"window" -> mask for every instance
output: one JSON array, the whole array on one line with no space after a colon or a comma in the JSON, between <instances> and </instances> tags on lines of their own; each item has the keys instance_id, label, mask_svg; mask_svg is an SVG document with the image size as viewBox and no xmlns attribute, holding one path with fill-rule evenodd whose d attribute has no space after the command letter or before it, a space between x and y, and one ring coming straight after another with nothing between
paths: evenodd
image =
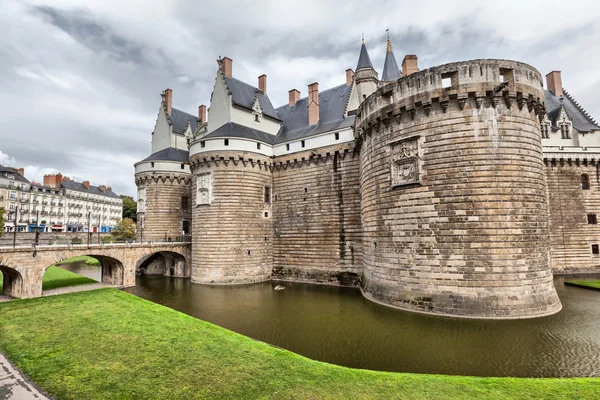
<instances>
[{"instance_id":1,"label":"window","mask_svg":"<svg viewBox=\"0 0 600 400\"><path fill-rule=\"evenodd\" d=\"M182 196L181 199L181 209L184 210L188 210L189 208L189 200L188 196Z\"/></svg>"},{"instance_id":2,"label":"window","mask_svg":"<svg viewBox=\"0 0 600 400\"><path fill-rule=\"evenodd\" d=\"M264 189L264 200L265 204L271 204L271 189L269 186L265 186Z\"/></svg>"},{"instance_id":3,"label":"window","mask_svg":"<svg viewBox=\"0 0 600 400\"><path fill-rule=\"evenodd\" d=\"M335 135L335 140L339 140L339 132L336 132Z\"/></svg>"},{"instance_id":4,"label":"window","mask_svg":"<svg viewBox=\"0 0 600 400\"><path fill-rule=\"evenodd\" d=\"M442 88L450 88L452 86L451 83L451 78L449 77L447 78L443 78L442 81Z\"/></svg>"},{"instance_id":5,"label":"window","mask_svg":"<svg viewBox=\"0 0 600 400\"><path fill-rule=\"evenodd\" d=\"M278 195L274 195L274 200L276 201L280 200L279 199Z\"/></svg>"},{"instance_id":6,"label":"window","mask_svg":"<svg viewBox=\"0 0 600 400\"><path fill-rule=\"evenodd\" d=\"M589 176L588 174L582 174L581 177L581 186L582 190L588 190L590 189Z\"/></svg>"},{"instance_id":7,"label":"window","mask_svg":"<svg viewBox=\"0 0 600 400\"><path fill-rule=\"evenodd\" d=\"M600 246L597 244L592 244L591 246L592 254L598 255L599 253L600 255Z\"/></svg>"},{"instance_id":8,"label":"window","mask_svg":"<svg viewBox=\"0 0 600 400\"><path fill-rule=\"evenodd\" d=\"M264 217L267 218L269 217L269 212L267 211L264 212Z\"/></svg>"},{"instance_id":9,"label":"window","mask_svg":"<svg viewBox=\"0 0 600 400\"><path fill-rule=\"evenodd\" d=\"M189 234L190 232L190 221L188 220L184 220L182 226L183 234Z\"/></svg>"},{"instance_id":10,"label":"window","mask_svg":"<svg viewBox=\"0 0 600 400\"><path fill-rule=\"evenodd\" d=\"M154 168L154 162L151 162L151 168Z\"/></svg>"},{"instance_id":11,"label":"window","mask_svg":"<svg viewBox=\"0 0 600 400\"><path fill-rule=\"evenodd\" d=\"M286 150L289 151L290 149L290 145L288 144L286 144Z\"/></svg>"},{"instance_id":12,"label":"window","mask_svg":"<svg viewBox=\"0 0 600 400\"><path fill-rule=\"evenodd\" d=\"M183 162L181 165L181 169L183 170L185 168Z\"/></svg>"},{"instance_id":13,"label":"window","mask_svg":"<svg viewBox=\"0 0 600 400\"><path fill-rule=\"evenodd\" d=\"M305 146L305 140L302 140L301 143L301 147L304 148Z\"/></svg>"},{"instance_id":14,"label":"window","mask_svg":"<svg viewBox=\"0 0 600 400\"><path fill-rule=\"evenodd\" d=\"M261 144L259 143L257 143L257 149L260 150L261 148Z\"/></svg>"},{"instance_id":15,"label":"window","mask_svg":"<svg viewBox=\"0 0 600 400\"><path fill-rule=\"evenodd\" d=\"M205 148L205 141L202 141L200 142L201 148Z\"/></svg>"},{"instance_id":16,"label":"window","mask_svg":"<svg viewBox=\"0 0 600 400\"><path fill-rule=\"evenodd\" d=\"M224 139L224 144L225 146L229 146L229 139Z\"/></svg>"},{"instance_id":17,"label":"window","mask_svg":"<svg viewBox=\"0 0 600 400\"><path fill-rule=\"evenodd\" d=\"M570 139L570 124L566 123L560 125L561 133L561 138L566 139Z\"/></svg>"},{"instance_id":18,"label":"window","mask_svg":"<svg viewBox=\"0 0 600 400\"><path fill-rule=\"evenodd\" d=\"M588 224L597 224L597 215L593 213L589 213L591 214L587 214L587 218Z\"/></svg>"},{"instance_id":19,"label":"window","mask_svg":"<svg viewBox=\"0 0 600 400\"><path fill-rule=\"evenodd\" d=\"M259 115L257 114L253 115L255 116L255 122L260 122L259 119Z\"/></svg>"},{"instance_id":20,"label":"window","mask_svg":"<svg viewBox=\"0 0 600 400\"><path fill-rule=\"evenodd\" d=\"M549 125L544 123L542 123L541 128L542 138L549 138Z\"/></svg>"}]
</instances>

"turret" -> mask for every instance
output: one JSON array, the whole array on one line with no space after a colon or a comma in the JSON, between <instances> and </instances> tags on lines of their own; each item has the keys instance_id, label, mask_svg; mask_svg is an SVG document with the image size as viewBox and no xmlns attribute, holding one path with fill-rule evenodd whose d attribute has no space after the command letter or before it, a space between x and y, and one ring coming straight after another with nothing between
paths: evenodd
<instances>
[{"instance_id":1,"label":"turret","mask_svg":"<svg viewBox=\"0 0 600 400\"><path fill-rule=\"evenodd\" d=\"M402 77L392 49L392 44L389 35L389 31L388 29L387 47L382 76L382 82L394 81Z\"/></svg>"},{"instance_id":2,"label":"turret","mask_svg":"<svg viewBox=\"0 0 600 400\"><path fill-rule=\"evenodd\" d=\"M363 36L361 49L354 77L358 94L359 102L361 102L365 99L377 89L378 79L378 75L373 66L371 61L365 44L364 38Z\"/></svg>"}]
</instances>

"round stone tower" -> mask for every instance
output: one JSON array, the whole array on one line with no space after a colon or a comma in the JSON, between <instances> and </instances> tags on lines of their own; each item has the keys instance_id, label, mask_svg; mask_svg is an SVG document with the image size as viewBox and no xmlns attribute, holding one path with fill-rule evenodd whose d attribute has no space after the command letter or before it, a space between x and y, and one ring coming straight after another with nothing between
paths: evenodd
<instances>
[{"instance_id":1,"label":"round stone tower","mask_svg":"<svg viewBox=\"0 0 600 400\"><path fill-rule=\"evenodd\" d=\"M355 136L360 147L364 266L363 294L372 300L402 309L442 315L479 318L528 318L553 314L561 309L549 263L547 201L539 119L544 114L542 80L537 70L525 64L506 60L477 60L444 65L418 72L381 87L361 104L357 112Z\"/></svg>"},{"instance_id":2,"label":"round stone tower","mask_svg":"<svg viewBox=\"0 0 600 400\"><path fill-rule=\"evenodd\" d=\"M222 145L224 138L195 140L190 146L190 162L192 170L192 206L193 214L192 267L191 282L205 284L241 284L269 280L272 268L272 226L271 195L272 179L270 158L265 154L240 150L218 150ZM241 147L250 142L236 139L226 139L231 148Z\"/></svg>"}]
</instances>

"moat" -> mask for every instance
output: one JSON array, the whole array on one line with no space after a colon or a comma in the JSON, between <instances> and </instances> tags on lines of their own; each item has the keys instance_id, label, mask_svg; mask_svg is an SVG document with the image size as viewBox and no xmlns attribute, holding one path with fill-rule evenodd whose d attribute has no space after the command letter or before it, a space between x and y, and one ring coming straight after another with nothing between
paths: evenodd
<instances>
[{"instance_id":1,"label":"moat","mask_svg":"<svg viewBox=\"0 0 600 400\"><path fill-rule=\"evenodd\" d=\"M248 336L295 352L313 359L350 367L389 371L486 376L551 377L600 376L600 292L563 286L564 277L555 278L555 285L563 305L561 313L548 317L528 320L488 321L435 317L396 310L375 304L367 300L356 289L313 285L284 283L285 290L275 291L276 282L237 286L201 286L184 279L155 276L145 276L137 278L137 287L126 290L136 295ZM69 267L73 272L99 279L99 267L76 264Z\"/></svg>"}]
</instances>

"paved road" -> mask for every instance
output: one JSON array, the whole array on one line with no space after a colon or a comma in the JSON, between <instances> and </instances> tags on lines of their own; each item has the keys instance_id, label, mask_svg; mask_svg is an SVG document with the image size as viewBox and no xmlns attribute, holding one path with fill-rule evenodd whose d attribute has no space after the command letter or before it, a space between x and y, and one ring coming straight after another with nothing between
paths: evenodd
<instances>
[{"instance_id":1,"label":"paved road","mask_svg":"<svg viewBox=\"0 0 600 400\"><path fill-rule=\"evenodd\" d=\"M4 355L0 352L0 400L50 400L50 398L42 394L17 370L10 364Z\"/></svg>"}]
</instances>

